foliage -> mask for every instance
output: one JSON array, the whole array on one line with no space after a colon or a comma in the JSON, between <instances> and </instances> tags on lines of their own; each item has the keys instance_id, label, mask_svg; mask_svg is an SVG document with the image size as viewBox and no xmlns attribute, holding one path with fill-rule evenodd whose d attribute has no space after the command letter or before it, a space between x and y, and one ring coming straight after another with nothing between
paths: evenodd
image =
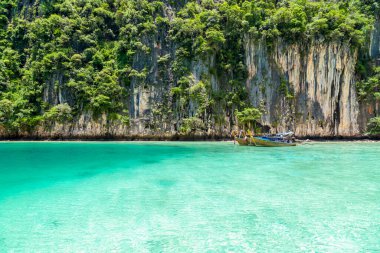
<instances>
[{"instance_id":1,"label":"foliage","mask_svg":"<svg viewBox=\"0 0 380 253\"><path fill-rule=\"evenodd\" d=\"M236 111L236 115L238 119L239 124L243 126L243 127L247 126L250 128L252 123L253 124L260 118L262 114L260 110L256 108L250 107L248 107L241 111Z\"/></svg>"},{"instance_id":2,"label":"foliage","mask_svg":"<svg viewBox=\"0 0 380 253\"><path fill-rule=\"evenodd\" d=\"M372 69L371 73L367 79L357 82L357 88L360 101L361 100L372 100L374 99L380 101L380 67L375 67L377 68Z\"/></svg>"},{"instance_id":3,"label":"foliage","mask_svg":"<svg viewBox=\"0 0 380 253\"><path fill-rule=\"evenodd\" d=\"M117 114L116 115L116 119L123 124L128 126L130 123L130 119L128 110L123 110L121 113Z\"/></svg>"},{"instance_id":4,"label":"foliage","mask_svg":"<svg viewBox=\"0 0 380 253\"><path fill-rule=\"evenodd\" d=\"M370 120L367 127L368 129L368 133L371 135L380 135L380 117L376 117L371 119Z\"/></svg>"},{"instance_id":5,"label":"foliage","mask_svg":"<svg viewBox=\"0 0 380 253\"><path fill-rule=\"evenodd\" d=\"M279 90L278 91L281 95L287 99L294 99L294 94L289 90L286 80L282 79L280 82Z\"/></svg>"},{"instance_id":6,"label":"foliage","mask_svg":"<svg viewBox=\"0 0 380 253\"><path fill-rule=\"evenodd\" d=\"M72 119L72 108L66 103L62 104L59 104L55 106L54 106L49 110L43 114L43 117L45 121L50 122L58 122L62 123L68 121Z\"/></svg>"},{"instance_id":7,"label":"foliage","mask_svg":"<svg viewBox=\"0 0 380 253\"><path fill-rule=\"evenodd\" d=\"M198 130L204 130L205 126L202 120L196 117L189 117L191 118L187 118L183 119L183 123L180 130L182 133L186 133L187 134L191 132L194 132Z\"/></svg>"}]
</instances>

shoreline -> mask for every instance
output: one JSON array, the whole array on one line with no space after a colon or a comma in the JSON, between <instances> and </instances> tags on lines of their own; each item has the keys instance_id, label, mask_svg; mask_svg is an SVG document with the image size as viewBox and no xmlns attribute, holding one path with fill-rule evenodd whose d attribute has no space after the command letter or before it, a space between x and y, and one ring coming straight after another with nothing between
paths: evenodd
<instances>
[{"instance_id":1,"label":"shoreline","mask_svg":"<svg viewBox=\"0 0 380 253\"><path fill-rule=\"evenodd\" d=\"M0 142L231 142L235 141L231 137L227 136L189 135L158 136L144 135L134 136L85 136L79 137L71 136L67 137L59 136L48 137L36 136L0 136ZM296 137L297 142L304 143L312 143L335 142L380 142L380 136L358 136L354 137L340 136L323 137L317 136L310 136L308 137Z\"/></svg>"}]
</instances>

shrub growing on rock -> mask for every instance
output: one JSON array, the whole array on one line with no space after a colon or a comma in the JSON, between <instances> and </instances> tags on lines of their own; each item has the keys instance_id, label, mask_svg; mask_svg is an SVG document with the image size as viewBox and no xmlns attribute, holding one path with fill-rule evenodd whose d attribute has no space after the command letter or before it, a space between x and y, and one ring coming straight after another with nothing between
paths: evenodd
<instances>
[{"instance_id":1,"label":"shrub growing on rock","mask_svg":"<svg viewBox=\"0 0 380 253\"><path fill-rule=\"evenodd\" d=\"M189 134L190 132L194 132L202 130L204 130L205 127L203 121L200 119L196 117L192 117L190 118L184 119L183 122L181 129L181 132L184 133Z\"/></svg>"},{"instance_id":2,"label":"shrub growing on rock","mask_svg":"<svg viewBox=\"0 0 380 253\"><path fill-rule=\"evenodd\" d=\"M66 122L72 119L72 108L66 103L62 104L59 104L55 106L54 105L51 109L44 113L43 117L46 122L59 122L61 123Z\"/></svg>"},{"instance_id":3,"label":"shrub growing on rock","mask_svg":"<svg viewBox=\"0 0 380 253\"><path fill-rule=\"evenodd\" d=\"M380 117L377 117L373 118L369 121L368 126L368 134L373 135L380 135Z\"/></svg>"}]
</instances>

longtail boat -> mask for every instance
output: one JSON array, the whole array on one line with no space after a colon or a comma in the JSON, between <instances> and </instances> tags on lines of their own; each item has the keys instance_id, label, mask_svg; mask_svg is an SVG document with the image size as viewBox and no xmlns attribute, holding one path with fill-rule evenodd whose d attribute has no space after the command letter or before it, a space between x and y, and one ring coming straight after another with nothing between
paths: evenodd
<instances>
[{"instance_id":1,"label":"longtail boat","mask_svg":"<svg viewBox=\"0 0 380 253\"><path fill-rule=\"evenodd\" d=\"M295 143L290 140L279 139L266 137L251 137L253 140L255 144L255 146L274 147L279 147L292 146L296 146L296 143Z\"/></svg>"},{"instance_id":2,"label":"longtail boat","mask_svg":"<svg viewBox=\"0 0 380 253\"><path fill-rule=\"evenodd\" d=\"M236 137L235 139L237 143L241 146L256 146L255 143L252 138L238 138Z\"/></svg>"},{"instance_id":3,"label":"longtail boat","mask_svg":"<svg viewBox=\"0 0 380 253\"><path fill-rule=\"evenodd\" d=\"M293 134L294 133L291 132L287 133L281 133L273 136L251 137L248 136L244 138L235 138L239 145L244 146L252 146L273 147L281 147L292 146L296 146L296 143L294 143L293 138Z\"/></svg>"}]
</instances>

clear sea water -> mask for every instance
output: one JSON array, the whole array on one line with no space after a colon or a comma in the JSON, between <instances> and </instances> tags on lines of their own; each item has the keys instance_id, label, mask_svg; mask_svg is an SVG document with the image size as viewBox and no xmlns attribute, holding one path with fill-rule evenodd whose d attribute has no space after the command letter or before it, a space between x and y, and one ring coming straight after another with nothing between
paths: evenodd
<instances>
[{"instance_id":1,"label":"clear sea water","mask_svg":"<svg viewBox=\"0 0 380 253\"><path fill-rule=\"evenodd\" d=\"M68 143L45 143L12 142L0 144L0 252L338 252L380 252L380 143L340 143L308 144L295 147L271 148L239 147L229 143L179 143L175 142L155 143Z\"/></svg>"}]
</instances>

